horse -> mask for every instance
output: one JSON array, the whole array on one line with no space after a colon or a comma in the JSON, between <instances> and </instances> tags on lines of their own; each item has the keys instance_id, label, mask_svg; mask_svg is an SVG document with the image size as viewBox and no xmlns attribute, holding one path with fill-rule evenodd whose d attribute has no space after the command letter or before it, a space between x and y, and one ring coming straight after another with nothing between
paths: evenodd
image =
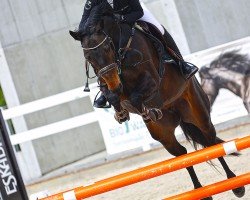
<instances>
[{"instance_id":1,"label":"horse","mask_svg":"<svg viewBox=\"0 0 250 200\"><path fill-rule=\"evenodd\" d=\"M122 117L124 119L129 120L129 113L136 113L143 117L145 124L153 139L159 141L169 153L175 156L180 156L187 153L186 148L181 145L177 140L174 134L176 127L180 125L189 141L193 141L194 146L196 149L198 144L207 147L225 142L216 136L216 132L210 117L210 105L208 97L202 89L197 79L193 77L187 81L183 77L179 69L176 65L169 63L163 63L164 70L160 70L161 61L155 46L140 29L134 29L129 25L115 20L112 8L108 5L101 5L92 9L86 28L82 31L70 31L70 35L76 40L81 42L84 55L87 61L91 63L92 67L98 78L101 88L109 102L111 103L117 113L116 118ZM194 188L200 188L202 186L194 170L193 166L186 168L193 182ZM219 158L228 179L236 176L228 166L223 157ZM233 189L233 193L238 197L244 196L245 192L245 187ZM158 119L153 120L150 116L150 111L160 111ZM208 197L204 200L211 200L213 197ZM116 52L121 52L121 56Z\"/></svg>"},{"instance_id":2,"label":"horse","mask_svg":"<svg viewBox=\"0 0 250 200\"><path fill-rule=\"evenodd\" d=\"M238 50L233 50L222 54L217 58L211 62L210 66L205 66L201 67L199 73L201 80L201 85L206 94L208 95L211 105L213 105L216 98L218 94L220 89L223 88L229 90L241 98L246 109L250 114L250 60L247 54L240 54Z\"/></svg>"}]
</instances>

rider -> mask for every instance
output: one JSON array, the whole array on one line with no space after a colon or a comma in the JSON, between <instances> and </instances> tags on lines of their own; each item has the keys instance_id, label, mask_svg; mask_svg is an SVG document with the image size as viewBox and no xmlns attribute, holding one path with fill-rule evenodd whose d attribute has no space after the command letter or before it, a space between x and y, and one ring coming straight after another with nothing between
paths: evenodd
<instances>
[{"instance_id":1,"label":"rider","mask_svg":"<svg viewBox=\"0 0 250 200\"><path fill-rule=\"evenodd\" d=\"M145 5L138 0L87 0L79 27L78 31L84 29L92 8L96 6L105 1L109 3L114 10L115 16L121 23L127 23L132 25L138 20L146 21L152 24L157 27L162 34L169 48L170 48L177 54L182 58L179 50L175 42L171 36L163 27L151 13L146 7ZM199 69L193 65L185 64L185 61L184 64L179 64L179 66L185 79L187 80L193 76ZM101 108L105 106L107 101L103 94L95 101L95 107ZM173 60L168 54L164 61L172 64Z\"/></svg>"}]
</instances>

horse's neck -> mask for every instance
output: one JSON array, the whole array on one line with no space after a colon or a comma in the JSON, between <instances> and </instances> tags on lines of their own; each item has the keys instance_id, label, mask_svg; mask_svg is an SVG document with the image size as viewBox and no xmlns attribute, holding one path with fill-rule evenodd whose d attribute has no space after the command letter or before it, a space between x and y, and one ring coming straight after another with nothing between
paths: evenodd
<instances>
[{"instance_id":1,"label":"horse's neck","mask_svg":"<svg viewBox=\"0 0 250 200\"><path fill-rule=\"evenodd\" d=\"M125 24L117 25L119 24L112 26L112 32L110 36L111 36L115 45L117 51L121 48L125 48L128 42L130 37L131 37L132 30L130 26Z\"/></svg>"},{"instance_id":2,"label":"horse's neck","mask_svg":"<svg viewBox=\"0 0 250 200\"><path fill-rule=\"evenodd\" d=\"M227 89L234 93L236 95L242 97L242 87L244 87L243 83L244 77L242 74L227 70L222 70L224 71L219 71L216 76L218 77L217 82L219 87ZM218 75L219 73L219 77Z\"/></svg>"}]
</instances>

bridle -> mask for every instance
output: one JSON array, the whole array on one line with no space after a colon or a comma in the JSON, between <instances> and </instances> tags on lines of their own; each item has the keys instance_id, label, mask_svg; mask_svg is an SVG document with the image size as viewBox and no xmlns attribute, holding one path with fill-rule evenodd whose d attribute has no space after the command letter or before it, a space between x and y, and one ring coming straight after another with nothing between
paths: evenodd
<instances>
[{"instance_id":1,"label":"bridle","mask_svg":"<svg viewBox=\"0 0 250 200\"><path fill-rule=\"evenodd\" d=\"M121 39L122 35L121 28L119 25L120 33L119 39L120 37L119 44L119 49L117 52L113 41L113 39L104 31L101 32L105 35L105 37L100 43L93 47L85 47L82 45L83 50L86 51L90 51L95 50L99 48L107 41L109 41L109 44L114 51L115 55L115 62L112 63L104 67L97 72L96 70L95 73L97 77L99 79L97 80L101 88L102 87L106 85L100 85L101 81L100 81L104 74L105 74L114 69L117 69L121 84L122 82L122 69L121 71L122 63L123 59L124 59L127 52L130 48L133 38L135 34L135 27L132 27L132 31L129 39L125 48L121 48ZM141 52L139 51L137 52L139 52L141 56L141 60L140 61L135 63L133 66L134 67L140 64L141 63L143 63L143 57ZM87 79L90 78L89 75L89 67L86 67L86 71ZM88 66L87 62L89 62L86 59L86 66Z\"/></svg>"},{"instance_id":2,"label":"bridle","mask_svg":"<svg viewBox=\"0 0 250 200\"><path fill-rule=\"evenodd\" d=\"M94 50L98 48L103 44L104 44L105 41L109 38L110 39L108 35L107 34L103 41L94 47L90 47L86 48L82 46L83 50L87 51ZM104 33L105 33L105 32L104 31Z\"/></svg>"},{"instance_id":3,"label":"bridle","mask_svg":"<svg viewBox=\"0 0 250 200\"><path fill-rule=\"evenodd\" d=\"M112 49L115 51L115 46L113 41L111 37L104 31L101 32L105 35L105 38L97 45L93 47L85 47L82 45L83 50L86 51L90 51L95 50L99 48L107 41L109 41L109 43ZM119 73L120 69L119 71L119 64L118 66L117 62L113 62L115 63L112 63L104 67L96 73L96 74L98 78L99 81L101 79L103 75L116 68L117 68ZM116 52L115 53L116 55Z\"/></svg>"}]
</instances>

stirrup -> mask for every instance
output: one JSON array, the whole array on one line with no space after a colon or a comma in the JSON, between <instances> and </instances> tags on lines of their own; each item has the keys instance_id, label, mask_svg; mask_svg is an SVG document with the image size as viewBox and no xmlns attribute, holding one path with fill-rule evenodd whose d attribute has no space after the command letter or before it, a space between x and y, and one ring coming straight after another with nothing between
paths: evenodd
<instances>
[{"instance_id":1,"label":"stirrup","mask_svg":"<svg viewBox=\"0 0 250 200\"><path fill-rule=\"evenodd\" d=\"M111 108L111 105L108 101L108 105L107 103L104 105L98 105L95 100L93 106L96 108L101 108L106 109L107 108Z\"/></svg>"}]
</instances>

